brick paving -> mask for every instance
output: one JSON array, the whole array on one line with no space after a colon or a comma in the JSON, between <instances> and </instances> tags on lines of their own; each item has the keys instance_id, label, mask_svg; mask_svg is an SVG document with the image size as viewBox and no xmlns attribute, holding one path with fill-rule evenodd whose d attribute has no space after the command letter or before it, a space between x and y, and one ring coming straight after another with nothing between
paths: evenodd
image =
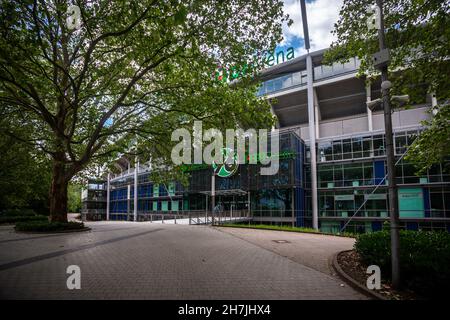
<instances>
[{"instance_id":1,"label":"brick paving","mask_svg":"<svg viewBox=\"0 0 450 320\"><path fill-rule=\"evenodd\" d=\"M362 295L347 286L341 286L342 281L325 272L318 271L298 260L286 257L257 243L253 243L241 235L235 235L211 227L199 226L122 222L96 222L87 224L92 228L91 232L51 235L16 234L11 227L0 226L0 298L5 299L366 299ZM66 286L66 267L73 264L81 267L81 290L68 290ZM319 250L319 255L329 255ZM323 238L324 243L330 239Z\"/></svg>"},{"instance_id":2,"label":"brick paving","mask_svg":"<svg viewBox=\"0 0 450 320\"><path fill-rule=\"evenodd\" d=\"M233 228L226 227L224 228L216 228L219 230L281 255L294 261L314 269L334 276L335 272L332 266L332 259L336 252L352 249L356 239L351 238L334 236L292 232L255 229ZM278 243L273 240L283 240L287 243Z\"/></svg>"}]
</instances>

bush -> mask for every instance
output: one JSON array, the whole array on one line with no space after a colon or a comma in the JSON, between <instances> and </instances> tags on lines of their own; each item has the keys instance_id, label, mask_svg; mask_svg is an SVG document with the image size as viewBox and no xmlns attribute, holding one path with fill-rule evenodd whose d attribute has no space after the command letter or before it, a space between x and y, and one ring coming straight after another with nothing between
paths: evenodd
<instances>
[{"instance_id":1,"label":"bush","mask_svg":"<svg viewBox=\"0 0 450 320\"><path fill-rule=\"evenodd\" d=\"M30 216L32 215L19 216L15 216L11 215L7 216L0 215L0 224L7 224L20 222L37 221L48 221L48 217L46 216L40 215Z\"/></svg>"},{"instance_id":2,"label":"bush","mask_svg":"<svg viewBox=\"0 0 450 320\"><path fill-rule=\"evenodd\" d=\"M400 252L401 276L406 286L420 293L427 295L432 295L446 289L450 284L450 234L446 232L408 231L402 230L400 233ZM382 274L389 278L391 275L391 261L390 232L387 230L377 232L362 234L358 236L355 244L355 249L360 255L363 261L367 265L377 265L381 268Z\"/></svg>"},{"instance_id":3,"label":"bush","mask_svg":"<svg viewBox=\"0 0 450 320\"><path fill-rule=\"evenodd\" d=\"M7 209L2 211L0 215L0 217L7 216L36 216L36 214L34 210L26 208L22 209L16 208L12 209Z\"/></svg>"},{"instance_id":4,"label":"bush","mask_svg":"<svg viewBox=\"0 0 450 320\"><path fill-rule=\"evenodd\" d=\"M18 231L42 232L66 231L67 230L80 230L85 228L84 223L74 222L59 222L37 221L31 221L27 222L20 222L16 224L15 229Z\"/></svg>"},{"instance_id":5,"label":"bush","mask_svg":"<svg viewBox=\"0 0 450 320\"><path fill-rule=\"evenodd\" d=\"M329 233L316 230L316 229L304 227L293 227L289 225L278 225L258 224L236 223L225 223L219 225L222 227L232 227L241 228L260 229L271 230L286 231L306 233L310 233L319 234L339 236L355 238L353 237L357 236L353 233L346 232L340 233Z\"/></svg>"}]
</instances>

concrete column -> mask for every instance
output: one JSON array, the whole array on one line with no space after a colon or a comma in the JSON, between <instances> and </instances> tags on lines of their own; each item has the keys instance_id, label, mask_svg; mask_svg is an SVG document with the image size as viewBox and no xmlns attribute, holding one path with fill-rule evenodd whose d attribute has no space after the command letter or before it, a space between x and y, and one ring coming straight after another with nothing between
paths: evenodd
<instances>
[{"instance_id":1,"label":"concrete column","mask_svg":"<svg viewBox=\"0 0 450 320\"><path fill-rule=\"evenodd\" d=\"M108 171L107 180L107 185L106 202L106 218L107 222L109 220L110 210L110 174Z\"/></svg>"},{"instance_id":2,"label":"concrete column","mask_svg":"<svg viewBox=\"0 0 450 320\"><path fill-rule=\"evenodd\" d=\"M318 138L320 137L319 132L320 131L319 128L320 114L319 103L316 90L314 87L314 105L315 123L315 128L316 138Z\"/></svg>"},{"instance_id":3,"label":"concrete column","mask_svg":"<svg viewBox=\"0 0 450 320\"><path fill-rule=\"evenodd\" d=\"M318 206L317 183L317 174L316 151L315 123L314 118L314 101L313 78L313 70L312 59L309 53L306 58L307 66L307 81L308 113L309 135L310 153L311 175L312 212L312 220L313 228L317 230L318 228Z\"/></svg>"},{"instance_id":4,"label":"concrete column","mask_svg":"<svg viewBox=\"0 0 450 320\"><path fill-rule=\"evenodd\" d=\"M127 217L130 212L130 200L131 190L131 186L129 183L127 186Z\"/></svg>"},{"instance_id":5,"label":"concrete column","mask_svg":"<svg viewBox=\"0 0 450 320\"><path fill-rule=\"evenodd\" d=\"M373 131L373 122L372 111L367 107L366 106L368 121L368 127L369 131ZM369 102L371 101L371 85L372 84L368 83L366 85L366 101Z\"/></svg>"},{"instance_id":6,"label":"concrete column","mask_svg":"<svg viewBox=\"0 0 450 320\"><path fill-rule=\"evenodd\" d=\"M135 161L134 180L134 212L133 210L134 215L134 219L133 219L136 223L137 219L138 205L138 173L139 161L137 160Z\"/></svg>"},{"instance_id":7,"label":"concrete column","mask_svg":"<svg viewBox=\"0 0 450 320\"><path fill-rule=\"evenodd\" d=\"M276 121L274 126L272 126L271 131L275 131L275 129L279 127L279 120L273 108L272 104L270 104L270 111L273 117L274 116L276 119Z\"/></svg>"}]
</instances>

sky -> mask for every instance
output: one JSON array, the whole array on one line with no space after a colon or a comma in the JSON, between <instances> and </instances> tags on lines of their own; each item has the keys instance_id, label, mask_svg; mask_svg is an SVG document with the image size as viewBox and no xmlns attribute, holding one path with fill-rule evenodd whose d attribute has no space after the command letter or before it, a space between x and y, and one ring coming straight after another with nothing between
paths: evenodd
<instances>
[{"instance_id":1,"label":"sky","mask_svg":"<svg viewBox=\"0 0 450 320\"><path fill-rule=\"evenodd\" d=\"M334 39L331 33L338 18L340 9L342 5L342 0L307 0L306 7L309 30L311 52L329 47ZM286 25L283 26L283 31L284 39L282 43L278 44L277 50L286 49L293 46L295 50L295 58L306 53L303 40L303 28L301 18L300 0L284 0L284 12L288 14L294 23L289 27Z\"/></svg>"}]
</instances>

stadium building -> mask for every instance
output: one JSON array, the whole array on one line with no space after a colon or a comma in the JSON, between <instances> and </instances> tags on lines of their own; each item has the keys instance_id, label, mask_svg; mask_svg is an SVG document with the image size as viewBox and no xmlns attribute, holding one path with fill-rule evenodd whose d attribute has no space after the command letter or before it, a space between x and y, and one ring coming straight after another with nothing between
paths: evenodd
<instances>
[{"instance_id":1,"label":"stadium building","mask_svg":"<svg viewBox=\"0 0 450 320\"><path fill-rule=\"evenodd\" d=\"M384 116L382 108L368 109L366 102L381 97L380 80L373 80L369 85L364 77L357 77L359 62L356 58L344 64L338 63L328 66L322 64L324 50L310 53L312 65L312 94L309 99L313 104L314 113L308 114L308 89L307 56L301 56L265 69L261 75L263 82L258 94L270 99L280 134L280 168L278 174L271 176L261 176L257 165L240 165L235 174L227 178L215 177L215 203L222 212L231 212L238 216L245 216L253 223L284 224L309 227L313 226L313 219L317 217L320 229L326 232L363 232L380 230L384 222L389 220L389 215L384 128ZM149 165L134 166L127 158L121 158L115 164L121 173L116 175L109 174L105 181L92 181L84 193L83 202L83 218L89 219L131 220L138 221L204 212L213 212L211 184L212 168L203 166L192 167L189 185L184 188L179 183L155 184L148 180ZM430 95L423 98L423 103L407 108L396 108L392 114L394 134L400 222L403 228L415 230L440 229L450 231L450 175L443 172L443 165L436 165L425 174L418 176L414 167L403 158L408 146L422 129L421 121L431 118L430 107L437 104L436 99ZM315 141L317 155L311 158L310 140Z\"/></svg>"}]
</instances>

